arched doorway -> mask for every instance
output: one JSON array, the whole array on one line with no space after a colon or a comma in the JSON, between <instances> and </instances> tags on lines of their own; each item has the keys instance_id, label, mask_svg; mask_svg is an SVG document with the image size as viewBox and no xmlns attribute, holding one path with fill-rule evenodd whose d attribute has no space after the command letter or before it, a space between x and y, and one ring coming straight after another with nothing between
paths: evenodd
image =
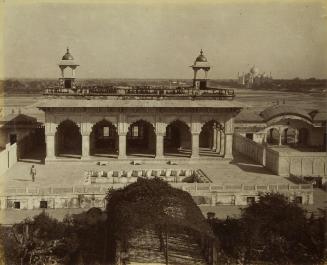
<instances>
[{"instance_id":1,"label":"arched doorway","mask_svg":"<svg viewBox=\"0 0 327 265\"><path fill-rule=\"evenodd\" d=\"M221 142L220 136L221 138L220 133L221 127L220 123L214 120L213 120L206 122L203 126L200 133L199 138L200 155L216 156L219 154L220 150L220 140Z\"/></svg>"},{"instance_id":2,"label":"arched doorway","mask_svg":"<svg viewBox=\"0 0 327 265\"><path fill-rule=\"evenodd\" d=\"M190 130L187 124L179 120L177 120L172 122L167 126L166 131L166 135L164 139L164 149L165 155L181 156L185 156L188 157L191 155L192 139Z\"/></svg>"},{"instance_id":3,"label":"arched doorway","mask_svg":"<svg viewBox=\"0 0 327 265\"><path fill-rule=\"evenodd\" d=\"M289 127L284 130L284 134L282 139L282 143L285 145L291 145L291 146L297 143L297 129L290 127Z\"/></svg>"},{"instance_id":4,"label":"arched doorway","mask_svg":"<svg viewBox=\"0 0 327 265\"><path fill-rule=\"evenodd\" d=\"M154 157L156 152L156 136L154 128L152 124L148 122L143 120L139 120L131 124L128 131L127 136L127 155Z\"/></svg>"},{"instance_id":5,"label":"arched doorway","mask_svg":"<svg viewBox=\"0 0 327 265\"><path fill-rule=\"evenodd\" d=\"M81 134L79 128L76 123L70 120L66 120L62 122L61 122L57 128L57 131L55 136L56 140L56 156L75 157L80 157L82 152L82 139Z\"/></svg>"},{"instance_id":6,"label":"arched doorway","mask_svg":"<svg viewBox=\"0 0 327 265\"><path fill-rule=\"evenodd\" d=\"M90 136L90 149L91 155L96 156L117 156L118 152L118 136L116 128L112 123L106 120L104 120L97 122L93 127Z\"/></svg>"},{"instance_id":7,"label":"arched doorway","mask_svg":"<svg viewBox=\"0 0 327 265\"><path fill-rule=\"evenodd\" d=\"M279 139L280 135L278 130L276 128L272 128L267 131L267 142L268 144L277 145L279 144Z\"/></svg>"}]
</instances>

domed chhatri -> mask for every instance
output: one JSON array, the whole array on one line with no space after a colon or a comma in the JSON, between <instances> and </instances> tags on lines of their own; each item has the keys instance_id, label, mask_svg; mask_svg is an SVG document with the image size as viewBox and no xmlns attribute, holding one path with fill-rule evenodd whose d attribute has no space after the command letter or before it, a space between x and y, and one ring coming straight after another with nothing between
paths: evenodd
<instances>
[{"instance_id":1,"label":"domed chhatri","mask_svg":"<svg viewBox=\"0 0 327 265\"><path fill-rule=\"evenodd\" d=\"M207 58L203 55L203 51L201 48L200 54L196 59L195 61L198 62L207 62Z\"/></svg>"},{"instance_id":2,"label":"domed chhatri","mask_svg":"<svg viewBox=\"0 0 327 265\"><path fill-rule=\"evenodd\" d=\"M211 68L209 63L203 53L203 51L201 48L200 54L196 59L191 67L192 67L194 72L193 87L201 89L206 89L207 87L207 78L208 72L210 69Z\"/></svg>"},{"instance_id":3,"label":"domed chhatri","mask_svg":"<svg viewBox=\"0 0 327 265\"><path fill-rule=\"evenodd\" d=\"M62 58L62 60L74 60L73 56L71 55L68 46L65 54Z\"/></svg>"},{"instance_id":4,"label":"domed chhatri","mask_svg":"<svg viewBox=\"0 0 327 265\"><path fill-rule=\"evenodd\" d=\"M59 79L61 84L64 88L69 89L75 88L75 72L76 68L80 65L74 60L74 58L71 54L68 47L67 48L66 52L64 55L58 65L61 71L61 78Z\"/></svg>"}]
</instances>

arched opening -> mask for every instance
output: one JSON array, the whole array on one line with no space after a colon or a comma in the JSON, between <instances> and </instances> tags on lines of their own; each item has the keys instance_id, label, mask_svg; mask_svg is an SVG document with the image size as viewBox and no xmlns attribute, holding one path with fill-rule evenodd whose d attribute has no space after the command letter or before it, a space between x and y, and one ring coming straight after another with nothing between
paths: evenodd
<instances>
[{"instance_id":1,"label":"arched opening","mask_svg":"<svg viewBox=\"0 0 327 265\"><path fill-rule=\"evenodd\" d=\"M220 146L221 140L220 132L221 128L220 123L214 120L213 120L206 122L203 126L200 133L199 138L200 155L208 155L210 156L219 154L220 150Z\"/></svg>"},{"instance_id":2,"label":"arched opening","mask_svg":"<svg viewBox=\"0 0 327 265\"><path fill-rule=\"evenodd\" d=\"M308 141L309 132L307 128L300 128L299 131L298 140L298 144L302 146L303 146L307 145Z\"/></svg>"},{"instance_id":3,"label":"arched opening","mask_svg":"<svg viewBox=\"0 0 327 265\"><path fill-rule=\"evenodd\" d=\"M268 144L277 145L279 144L279 132L276 128L272 128L268 130L267 135L267 142Z\"/></svg>"},{"instance_id":4,"label":"arched opening","mask_svg":"<svg viewBox=\"0 0 327 265\"><path fill-rule=\"evenodd\" d=\"M127 136L127 155L143 156L154 157L156 150L156 136L153 125L148 122L143 120L139 120L131 124L128 131Z\"/></svg>"},{"instance_id":5,"label":"arched opening","mask_svg":"<svg viewBox=\"0 0 327 265\"><path fill-rule=\"evenodd\" d=\"M116 128L112 123L106 120L102 120L97 123L93 126L92 131L90 135L90 151L91 155L96 156L103 156L107 157L113 156L117 156L118 152L118 136Z\"/></svg>"},{"instance_id":6,"label":"arched opening","mask_svg":"<svg viewBox=\"0 0 327 265\"><path fill-rule=\"evenodd\" d=\"M284 136L282 140L282 143L285 145L289 145L291 146L296 144L297 142L297 129L290 127L289 127L284 130Z\"/></svg>"},{"instance_id":7,"label":"arched opening","mask_svg":"<svg viewBox=\"0 0 327 265\"><path fill-rule=\"evenodd\" d=\"M82 139L80 131L78 126L73 121L69 120L64 120L66 121L61 122L57 128L57 131L55 136L56 140L56 156L73 157L80 157L82 152Z\"/></svg>"},{"instance_id":8,"label":"arched opening","mask_svg":"<svg viewBox=\"0 0 327 265\"><path fill-rule=\"evenodd\" d=\"M183 122L179 120L178 120L171 122L166 128L166 135L164 139L164 149L165 155L181 156L185 156L188 157L191 155L192 141L191 133L189 128L188 125Z\"/></svg>"}]
</instances>

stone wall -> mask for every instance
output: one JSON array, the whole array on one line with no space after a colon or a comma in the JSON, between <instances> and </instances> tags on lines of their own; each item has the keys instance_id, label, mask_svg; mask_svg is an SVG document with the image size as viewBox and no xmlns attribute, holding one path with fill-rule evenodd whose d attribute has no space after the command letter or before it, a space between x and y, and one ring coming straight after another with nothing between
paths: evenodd
<instances>
[{"instance_id":1,"label":"stone wall","mask_svg":"<svg viewBox=\"0 0 327 265\"><path fill-rule=\"evenodd\" d=\"M12 145L11 146L9 142L6 146L6 148L0 152L0 175L4 174L6 171L7 170L13 166L17 161L17 147L16 143Z\"/></svg>"},{"instance_id":2,"label":"stone wall","mask_svg":"<svg viewBox=\"0 0 327 265\"><path fill-rule=\"evenodd\" d=\"M327 158L325 152L279 152L275 150L267 150L266 159L267 167L277 174L281 176L291 176L289 175L298 176L318 176L323 177L327 176Z\"/></svg>"},{"instance_id":3,"label":"stone wall","mask_svg":"<svg viewBox=\"0 0 327 265\"><path fill-rule=\"evenodd\" d=\"M36 187L8 188L5 193L0 194L0 209L15 208L19 202L19 209L37 209L41 207L42 202L46 202L48 208L76 208L105 207L105 197L107 190L111 187L115 189L121 188L129 184L112 184L110 185L92 185L60 187ZM194 200L199 205L247 205L249 200L257 200L262 193L277 192L281 193L293 200L300 196L303 204L313 204L313 194L312 185L308 184L298 185L288 185L284 184L278 185L219 185L212 183L172 183L173 187L181 189L190 193Z\"/></svg>"},{"instance_id":4,"label":"stone wall","mask_svg":"<svg viewBox=\"0 0 327 265\"><path fill-rule=\"evenodd\" d=\"M238 134L234 133L233 140L233 151L241 154L262 165L265 165L265 154L266 150L265 146L245 137Z\"/></svg>"}]
</instances>

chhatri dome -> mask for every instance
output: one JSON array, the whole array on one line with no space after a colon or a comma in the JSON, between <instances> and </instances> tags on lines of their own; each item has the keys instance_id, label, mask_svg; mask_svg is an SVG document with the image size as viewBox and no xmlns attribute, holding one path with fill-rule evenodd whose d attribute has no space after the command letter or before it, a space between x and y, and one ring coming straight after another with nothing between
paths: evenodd
<instances>
[{"instance_id":1,"label":"chhatri dome","mask_svg":"<svg viewBox=\"0 0 327 265\"><path fill-rule=\"evenodd\" d=\"M201 48L200 55L196 58L195 62L207 62L207 58L203 55L203 51Z\"/></svg>"},{"instance_id":2,"label":"chhatri dome","mask_svg":"<svg viewBox=\"0 0 327 265\"><path fill-rule=\"evenodd\" d=\"M74 60L73 56L70 54L69 48L67 48L67 50L65 54L62 58L62 60Z\"/></svg>"}]
</instances>

